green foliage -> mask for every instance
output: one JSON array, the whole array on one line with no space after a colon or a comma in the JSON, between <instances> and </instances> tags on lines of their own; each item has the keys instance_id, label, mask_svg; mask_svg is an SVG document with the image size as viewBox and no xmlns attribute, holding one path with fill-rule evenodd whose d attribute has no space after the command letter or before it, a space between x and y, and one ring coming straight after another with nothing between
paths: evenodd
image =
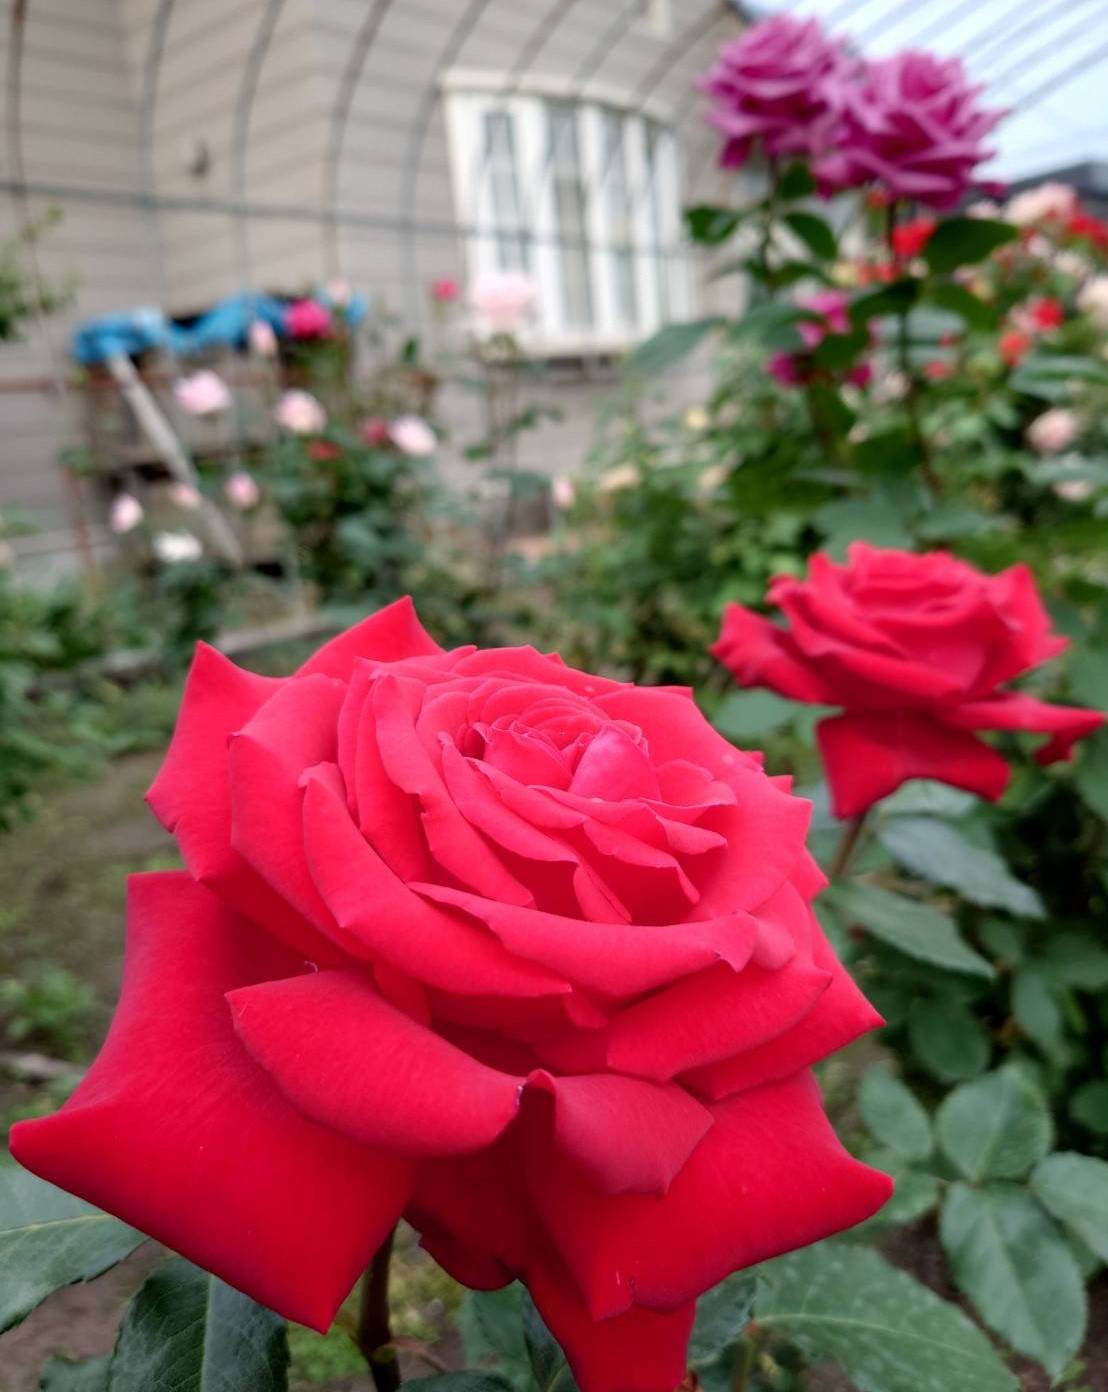
<instances>
[{"instance_id":1,"label":"green foliage","mask_svg":"<svg viewBox=\"0 0 1108 1392\"><path fill-rule=\"evenodd\" d=\"M238 1292L183 1260L175 1259L150 1276L127 1311L109 1369L109 1392L282 1392L287 1386L288 1354L284 1321Z\"/></svg>"},{"instance_id":2,"label":"green foliage","mask_svg":"<svg viewBox=\"0 0 1108 1392\"><path fill-rule=\"evenodd\" d=\"M96 994L89 985L67 969L55 966L46 966L18 978L0 978L0 1022L7 1039L14 1044L38 1044L64 1057L74 1057L84 1042L88 1024L96 1006Z\"/></svg>"},{"instance_id":3,"label":"green foliage","mask_svg":"<svg viewBox=\"0 0 1108 1392\"><path fill-rule=\"evenodd\" d=\"M12 1162L5 1160L0 1161L0 1269L4 1276L0 1288L0 1333L23 1320L47 1296L61 1287L96 1277L122 1260L145 1240L143 1235L64 1192L40 1180Z\"/></svg>"},{"instance_id":4,"label":"green foliage","mask_svg":"<svg viewBox=\"0 0 1108 1392\"><path fill-rule=\"evenodd\" d=\"M812 1359L834 1359L862 1392L966 1392L1013 1392L1017 1384L980 1331L957 1307L940 1299L909 1275L890 1266L875 1252L841 1243L824 1243L781 1258L763 1268L754 1312L759 1325L789 1335Z\"/></svg>"}]
</instances>

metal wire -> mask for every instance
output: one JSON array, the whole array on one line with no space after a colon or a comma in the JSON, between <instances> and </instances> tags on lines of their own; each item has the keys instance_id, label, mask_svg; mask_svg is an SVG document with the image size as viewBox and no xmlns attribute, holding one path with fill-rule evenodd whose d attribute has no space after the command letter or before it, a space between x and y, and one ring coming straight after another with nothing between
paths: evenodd
<instances>
[{"instance_id":1,"label":"metal wire","mask_svg":"<svg viewBox=\"0 0 1108 1392\"><path fill-rule=\"evenodd\" d=\"M998 87L1027 71L1034 71L1042 59L1047 58L1068 46L1075 41L1088 36L1089 25L1087 17L1083 17L1080 21L1060 35L1052 35L1047 42L997 73L990 75L989 82Z\"/></svg>"},{"instance_id":2,"label":"metal wire","mask_svg":"<svg viewBox=\"0 0 1108 1392\"><path fill-rule=\"evenodd\" d=\"M1108 61L1108 44L1107 42L1061 71L1053 74L1017 101L1016 113L1022 115L1032 108L1074 77L1102 62Z\"/></svg>"}]
</instances>

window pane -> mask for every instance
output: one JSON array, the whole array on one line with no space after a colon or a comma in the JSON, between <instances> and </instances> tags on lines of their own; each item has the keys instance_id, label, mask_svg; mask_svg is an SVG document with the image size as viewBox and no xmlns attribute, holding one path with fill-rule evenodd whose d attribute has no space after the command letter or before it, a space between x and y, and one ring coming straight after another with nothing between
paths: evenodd
<instances>
[{"instance_id":1,"label":"window pane","mask_svg":"<svg viewBox=\"0 0 1108 1392\"><path fill-rule=\"evenodd\" d=\"M602 162L608 256L616 313L624 325L634 326L637 321L633 249L633 223L625 144L625 118L617 112L607 111L602 113L603 127L603 147Z\"/></svg>"},{"instance_id":2,"label":"window pane","mask_svg":"<svg viewBox=\"0 0 1108 1392\"><path fill-rule=\"evenodd\" d=\"M586 197L578 141L576 109L570 103L552 102L547 104L548 132L548 154L558 251L562 282L563 314L567 326L587 328L592 322L592 307L587 240Z\"/></svg>"},{"instance_id":3,"label":"window pane","mask_svg":"<svg viewBox=\"0 0 1108 1392\"><path fill-rule=\"evenodd\" d=\"M522 214L512 118L509 112L497 109L486 112L483 119L484 137L484 169L495 249L496 265L503 270L526 270L529 260Z\"/></svg>"}]
</instances>

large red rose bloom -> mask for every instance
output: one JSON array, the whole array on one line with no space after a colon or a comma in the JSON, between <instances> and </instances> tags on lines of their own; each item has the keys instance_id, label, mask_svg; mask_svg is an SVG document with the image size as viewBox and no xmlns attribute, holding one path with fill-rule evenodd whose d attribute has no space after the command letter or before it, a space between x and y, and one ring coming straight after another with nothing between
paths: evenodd
<instances>
[{"instance_id":1,"label":"large red rose bloom","mask_svg":"<svg viewBox=\"0 0 1108 1392\"><path fill-rule=\"evenodd\" d=\"M943 551L917 555L856 542L849 548L847 565L838 565L821 553L810 558L807 578L780 577L772 582L767 597L790 621L787 630L736 603L728 606L714 652L744 686L766 686L794 700L844 707L844 714L823 720L816 728L836 816L855 817L910 778L934 778L994 800L1002 795L1011 774L1004 757L973 731L1022 730L1050 735L1035 757L1042 765L1070 757L1073 744L1099 727L1106 717L1096 711L1051 705L1025 693L1003 689L1003 684L1063 651L1068 640L1053 634L1029 568L1020 564L992 577Z\"/></svg>"},{"instance_id":2,"label":"large red rose bloom","mask_svg":"<svg viewBox=\"0 0 1108 1392\"><path fill-rule=\"evenodd\" d=\"M73 1097L56 1116L15 1126L11 1150L30 1169L120 1216L288 1316L322 1330L401 1214L449 1273L479 1289L522 1278L567 1352L583 1392L669 1392L681 1381L696 1297L731 1271L860 1222L882 1205L891 1183L844 1152L827 1122L808 1066L879 1022L830 950L809 905L822 880L803 845L810 807L714 733L685 691L637 688L583 674L529 648L440 651L402 601L331 642L289 680L256 677L202 647L191 671L177 732L149 802L177 839L189 870L133 878L123 995L105 1047Z\"/></svg>"}]
</instances>

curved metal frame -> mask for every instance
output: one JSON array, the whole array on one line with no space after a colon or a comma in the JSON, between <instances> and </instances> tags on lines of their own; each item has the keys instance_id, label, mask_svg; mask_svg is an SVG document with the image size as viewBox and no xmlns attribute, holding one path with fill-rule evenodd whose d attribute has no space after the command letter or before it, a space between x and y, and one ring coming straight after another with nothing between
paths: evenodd
<instances>
[{"instance_id":1,"label":"curved metal frame","mask_svg":"<svg viewBox=\"0 0 1108 1392\"><path fill-rule=\"evenodd\" d=\"M328 258L331 273L337 276L341 273L341 262L338 205L342 154L348 122L356 91L381 25L393 0L375 0L359 28L340 82L338 95L332 112L324 179L324 208L331 213Z\"/></svg>"},{"instance_id":2,"label":"curved metal frame","mask_svg":"<svg viewBox=\"0 0 1108 1392\"><path fill-rule=\"evenodd\" d=\"M405 182L401 199L400 228L400 247L405 268L404 285L410 317L417 322L419 315L419 300L416 282L415 201L423 148L434 112L440 98L439 81L442 75L454 62L491 0L470 0L468 5L453 30L432 71L419 108L411 126L404 157Z\"/></svg>"},{"instance_id":3,"label":"curved metal frame","mask_svg":"<svg viewBox=\"0 0 1108 1392\"><path fill-rule=\"evenodd\" d=\"M263 66L285 0L266 0L266 5L243 69L232 119L229 190L240 278L244 289L250 289L252 282L246 203L246 159L250 119Z\"/></svg>"}]
</instances>

